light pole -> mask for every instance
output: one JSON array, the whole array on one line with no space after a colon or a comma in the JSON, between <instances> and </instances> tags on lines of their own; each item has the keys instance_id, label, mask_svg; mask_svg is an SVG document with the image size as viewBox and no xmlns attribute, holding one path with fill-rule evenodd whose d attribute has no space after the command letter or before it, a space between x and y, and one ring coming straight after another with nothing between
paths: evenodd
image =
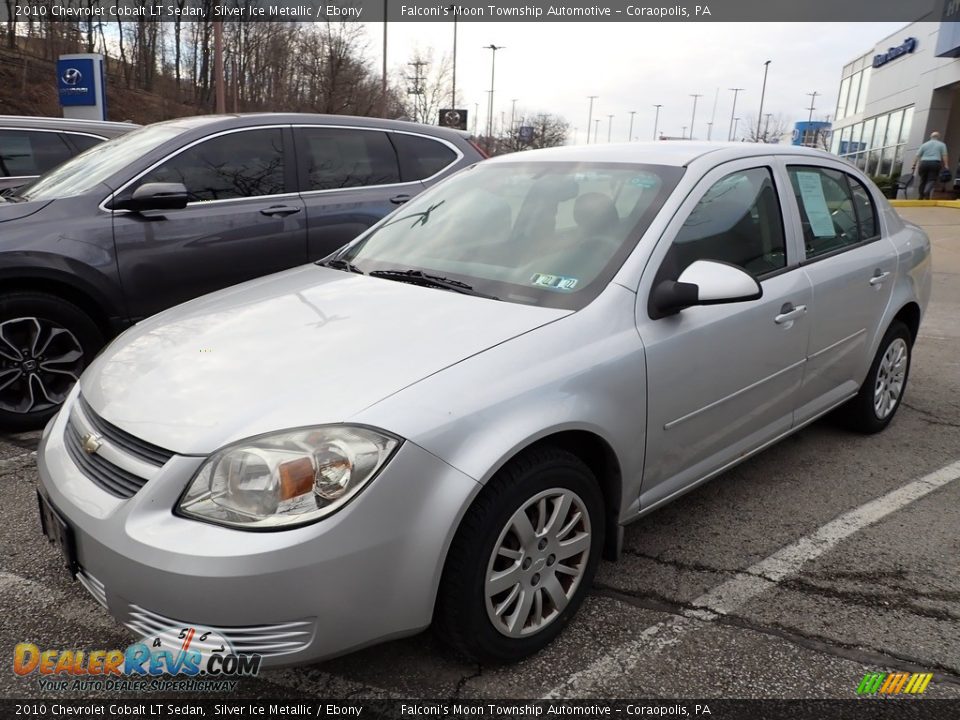
<instances>
[{"instance_id":1,"label":"light pole","mask_svg":"<svg viewBox=\"0 0 960 720\"><path fill-rule=\"evenodd\" d=\"M738 123L740 119L739 117L735 117L737 118L733 118L732 131L731 140L735 140L736 132Z\"/></svg>"},{"instance_id":2,"label":"light pole","mask_svg":"<svg viewBox=\"0 0 960 720\"><path fill-rule=\"evenodd\" d=\"M451 109L456 109L457 105L456 94L456 79L457 57L457 22L456 5L451 5L450 7L453 13L453 48L452 71Z\"/></svg>"},{"instance_id":3,"label":"light pole","mask_svg":"<svg viewBox=\"0 0 960 720\"><path fill-rule=\"evenodd\" d=\"M491 72L491 84L489 94L488 119L487 128L487 141L489 150L493 132L493 120L494 116L493 111L495 76L495 59L497 51L502 49L506 46L496 46L494 43L483 47L492 51Z\"/></svg>"},{"instance_id":4,"label":"light pole","mask_svg":"<svg viewBox=\"0 0 960 720\"><path fill-rule=\"evenodd\" d=\"M610 143L612 138L612 120L615 115L609 114L608 117L608 143Z\"/></svg>"},{"instance_id":5,"label":"light pole","mask_svg":"<svg viewBox=\"0 0 960 720\"><path fill-rule=\"evenodd\" d=\"M596 143L599 131L599 127L600 119L598 118L593 121L594 123L594 142Z\"/></svg>"},{"instance_id":6,"label":"light pole","mask_svg":"<svg viewBox=\"0 0 960 720\"><path fill-rule=\"evenodd\" d=\"M630 119L628 135L628 142L632 142L633 138L632 134L634 122L634 117L637 111L629 111Z\"/></svg>"},{"instance_id":7,"label":"light pole","mask_svg":"<svg viewBox=\"0 0 960 720\"><path fill-rule=\"evenodd\" d=\"M654 106L656 109L654 128L653 135L653 140L656 141L657 139L658 122L660 109L663 106L660 104L655 104Z\"/></svg>"},{"instance_id":8,"label":"light pole","mask_svg":"<svg viewBox=\"0 0 960 720\"><path fill-rule=\"evenodd\" d=\"M213 23L214 37L214 60L216 81L215 92L215 97L216 113L221 114L226 113L225 97L223 51L223 32L222 21L216 21Z\"/></svg>"},{"instance_id":9,"label":"light pole","mask_svg":"<svg viewBox=\"0 0 960 720\"><path fill-rule=\"evenodd\" d=\"M815 108L815 97L819 94L816 90L812 93L807 93L807 95L811 97L811 106L808 108L809 110L808 122L812 121L812 115Z\"/></svg>"},{"instance_id":10,"label":"light pole","mask_svg":"<svg viewBox=\"0 0 960 720\"><path fill-rule=\"evenodd\" d=\"M713 123L712 121L707 123L708 133L708 135L707 140L710 141L712 137L712 129Z\"/></svg>"},{"instance_id":11,"label":"light pole","mask_svg":"<svg viewBox=\"0 0 960 720\"><path fill-rule=\"evenodd\" d=\"M730 124L728 132L728 141L732 141L734 138L734 118L738 92L745 90L742 88L728 88L734 93L733 104L731 111L731 115Z\"/></svg>"},{"instance_id":12,"label":"light pole","mask_svg":"<svg viewBox=\"0 0 960 720\"><path fill-rule=\"evenodd\" d=\"M590 136L592 120L592 115L594 100L598 98L598 96L588 96L589 101L589 111L588 116L587 131L586 144L590 144Z\"/></svg>"},{"instance_id":13,"label":"light pole","mask_svg":"<svg viewBox=\"0 0 960 720\"><path fill-rule=\"evenodd\" d=\"M686 139L686 130L687 126L682 126L682 139Z\"/></svg>"},{"instance_id":14,"label":"light pole","mask_svg":"<svg viewBox=\"0 0 960 720\"><path fill-rule=\"evenodd\" d=\"M382 67L381 90L381 114L383 118L388 116L387 107L387 36L388 19L387 16L387 0L384 0L383 5L384 20L383 21L383 36Z\"/></svg>"},{"instance_id":15,"label":"light pole","mask_svg":"<svg viewBox=\"0 0 960 720\"><path fill-rule=\"evenodd\" d=\"M764 142L768 141L767 140L767 136L769 131L769 123L772 113L765 114L766 121L764 127L764 131L763 138L764 136Z\"/></svg>"},{"instance_id":16,"label":"light pole","mask_svg":"<svg viewBox=\"0 0 960 720\"><path fill-rule=\"evenodd\" d=\"M515 132L515 116L516 104L519 99L511 99L512 104L511 117L510 131L511 133Z\"/></svg>"},{"instance_id":17,"label":"light pole","mask_svg":"<svg viewBox=\"0 0 960 720\"><path fill-rule=\"evenodd\" d=\"M693 99L693 106L691 122L690 129L691 130L690 137L691 141L693 138L694 126L696 110L697 103L697 99L703 95L701 94L692 94L690 95Z\"/></svg>"},{"instance_id":18,"label":"light pole","mask_svg":"<svg viewBox=\"0 0 960 720\"><path fill-rule=\"evenodd\" d=\"M768 71L769 65L772 61L768 60L764 62L765 69L760 102L760 108L758 113L757 142L759 142L760 132L760 126L762 118L765 95L765 89L767 81Z\"/></svg>"}]
</instances>

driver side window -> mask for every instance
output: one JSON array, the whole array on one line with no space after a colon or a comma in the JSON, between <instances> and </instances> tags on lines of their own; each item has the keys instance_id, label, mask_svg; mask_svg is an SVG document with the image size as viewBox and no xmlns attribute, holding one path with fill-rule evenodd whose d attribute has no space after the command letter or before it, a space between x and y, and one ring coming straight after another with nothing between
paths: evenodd
<instances>
[{"instance_id":1,"label":"driver side window","mask_svg":"<svg viewBox=\"0 0 960 720\"><path fill-rule=\"evenodd\" d=\"M675 277L696 260L720 261L739 267L758 279L786 266L785 236L779 200L770 170L764 167L734 172L717 181L704 195L690 214L674 240L667 258Z\"/></svg>"}]
</instances>

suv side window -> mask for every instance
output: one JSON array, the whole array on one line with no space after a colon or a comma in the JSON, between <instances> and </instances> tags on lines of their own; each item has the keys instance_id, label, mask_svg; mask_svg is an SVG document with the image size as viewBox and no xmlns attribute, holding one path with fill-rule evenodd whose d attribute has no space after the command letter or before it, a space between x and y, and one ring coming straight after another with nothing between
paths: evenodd
<instances>
[{"instance_id":1,"label":"suv side window","mask_svg":"<svg viewBox=\"0 0 960 720\"><path fill-rule=\"evenodd\" d=\"M400 163L401 178L403 182L422 180L433 176L457 160L457 154L449 146L429 138L397 132L391 134L391 139L396 147Z\"/></svg>"},{"instance_id":2,"label":"suv side window","mask_svg":"<svg viewBox=\"0 0 960 720\"><path fill-rule=\"evenodd\" d=\"M232 132L206 140L179 153L148 173L140 179L139 184L154 182L179 182L186 186L190 202L206 201L280 194L285 191L282 128L270 128Z\"/></svg>"},{"instance_id":3,"label":"suv side window","mask_svg":"<svg viewBox=\"0 0 960 720\"><path fill-rule=\"evenodd\" d=\"M75 133L68 133L68 139L76 148L78 152L82 152L105 141L103 138Z\"/></svg>"},{"instance_id":4,"label":"suv side window","mask_svg":"<svg viewBox=\"0 0 960 720\"><path fill-rule=\"evenodd\" d=\"M400 175L396 154L385 132L342 128L303 127L297 128L298 158L305 167L302 183L304 191L328 190L341 188L371 186L398 183Z\"/></svg>"},{"instance_id":5,"label":"suv side window","mask_svg":"<svg viewBox=\"0 0 960 720\"><path fill-rule=\"evenodd\" d=\"M690 214L674 240L665 263L669 263L671 276L675 278L695 260L711 260L725 262L739 267L757 278L786 267L786 250L782 214L771 171L764 167L733 172L716 182L704 195Z\"/></svg>"},{"instance_id":6,"label":"suv side window","mask_svg":"<svg viewBox=\"0 0 960 720\"><path fill-rule=\"evenodd\" d=\"M75 154L57 132L39 132L15 129L0 130L0 176L9 177L40 175L71 158Z\"/></svg>"},{"instance_id":7,"label":"suv side window","mask_svg":"<svg viewBox=\"0 0 960 720\"><path fill-rule=\"evenodd\" d=\"M862 219L858 215L858 208L846 174L832 169L809 166L790 166L788 170L800 213L807 261L859 243L875 235L876 223L875 210L872 200L861 185L859 190L865 195L859 202Z\"/></svg>"}]
</instances>

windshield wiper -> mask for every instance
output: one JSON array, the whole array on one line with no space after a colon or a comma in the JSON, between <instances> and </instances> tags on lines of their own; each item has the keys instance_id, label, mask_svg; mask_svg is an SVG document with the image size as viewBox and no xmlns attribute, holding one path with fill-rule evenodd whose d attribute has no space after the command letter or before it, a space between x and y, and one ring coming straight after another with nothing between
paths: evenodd
<instances>
[{"instance_id":1,"label":"windshield wiper","mask_svg":"<svg viewBox=\"0 0 960 720\"><path fill-rule=\"evenodd\" d=\"M501 298L474 290L473 286L456 280L425 273L419 270L374 270L369 273L370 276L399 281L421 286L448 290L473 296L496 300Z\"/></svg>"},{"instance_id":2,"label":"windshield wiper","mask_svg":"<svg viewBox=\"0 0 960 720\"><path fill-rule=\"evenodd\" d=\"M329 259L331 260L317 261L317 265L334 269L346 271L359 274L365 274L358 267L347 261L339 258Z\"/></svg>"}]
</instances>

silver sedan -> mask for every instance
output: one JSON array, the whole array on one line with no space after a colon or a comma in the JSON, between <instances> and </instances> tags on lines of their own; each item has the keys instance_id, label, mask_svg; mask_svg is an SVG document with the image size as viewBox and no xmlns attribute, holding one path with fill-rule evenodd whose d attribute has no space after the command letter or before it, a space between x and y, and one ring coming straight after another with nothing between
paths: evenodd
<instances>
[{"instance_id":1,"label":"silver sedan","mask_svg":"<svg viewBox=\"0 0 960 720\"><path fill-rule=\"evenodd\" d=\"M795 147L658 142L550 149L504 156L477 164L418 196L328 259L230 288L164 312L128 330L95 359L45 432L40 452L40 504L47 534L62 546L68 568L117 619L147 638L168 628L203 626L269 665L313 661L432 626L459 651L482 661L509 662L538 651L558 635L582 603L601 558L616 559L624 526L835 409L855 431L878 432L890 423L904 394L913 345L931 290L930 244L921 230L901 220L862 172L832 156Z\"/></svg>"}]
</instances>

